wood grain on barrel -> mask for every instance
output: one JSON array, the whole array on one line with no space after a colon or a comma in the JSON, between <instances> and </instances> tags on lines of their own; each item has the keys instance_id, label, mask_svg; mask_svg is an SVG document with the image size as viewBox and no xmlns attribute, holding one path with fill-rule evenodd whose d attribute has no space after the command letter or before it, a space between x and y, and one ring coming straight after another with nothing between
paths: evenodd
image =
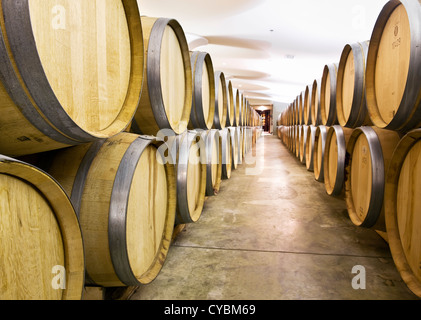
<instances>
[{"instance_id":1,"label":"wood grain on barrel","mask_svg":"<svg viewBox=\"0 0 421 320\"><path fill-rule=\"evenodd\" d=\"M397 220L402 247L410 267L413 271L416 278L421 284L421 235L419 231L421 224L421 213L420 215L421 200L420 196L421 192L421 142L417 142L404 157L404 160L400 171L397 190L397 196L396 206Z\"/></svg>"},{"instance_id":2,"label":"wood grain on barrel","mask_svg":"<svg viewBox=\"0 0 421 320\"><path fill-rule=\"evenodd\" d=\"M51 10L59 3L55 0L30 0L29 5L32 25L39 56L48 80L59 101L67 113L84 129L88 131L98 131L108 127L117 117L126 98L129 84L131 68L131 52L129 32L125 13L122 1L118 0L107 1L99 5L92 1L61 1L60 5L64 8L63 29L52 26Z\"/></svg>"},{"instance_id":3,"label":"wood grain on barrel","mask_svg":"<svg viewBox=\"0 0 421 320\"><path fill-rule=\"evenodd\" d=\"M0 298L4 300L62 300L63 289L54 289L52 285L53 276L52 271L54 266L65 266L65 256L61 231L51 207L44 197L32 185L13 177L1 174L0 179L0 237L2 241L2 249L0 255L0 277L1 281Z\"/></svg>"}]
</instances>

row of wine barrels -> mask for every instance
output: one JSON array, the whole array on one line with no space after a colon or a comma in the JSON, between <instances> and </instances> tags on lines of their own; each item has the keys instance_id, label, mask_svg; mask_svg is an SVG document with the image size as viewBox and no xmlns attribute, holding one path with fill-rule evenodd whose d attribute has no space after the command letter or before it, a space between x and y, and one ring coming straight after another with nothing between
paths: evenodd
<instances>
[{"instance_id":1,"label":"row of wine barrels","mask_svg":"<svg viewBox=\"0 0 421 320\"><path fill-rule=\"evenodd\" d=\"M361 126L375 126L379 128L405 133L413 129L421 127L421 79L418 72L421 61L419 52L420 44L420 35L421 5L419 0L389 0L381 11L374 26L370 40L344 45L339 64L332 63L325 66L323 71L321 87L321 124L328 126L339 124L343 127L354 128ZM285 111L286 115L282 119L282 125L293 125L310 124L308 113L308 108L305 103L303 107L304 117L296 116L296 112L301 112L296 98ZM306 86L307 93L310 86Z\"/></svg>"},{"instance_id":2,"label":"row of wine barrels","mask_svg":"<svg viewBox=\"0 0 421 320\"><path fill-rule=\"evenodd\" d=\"M52 28L50 16L54 1L46 1L45 5L40 6L33 2L5 1L2 5L3 22L0 26L1 31L0 52L0 107L2 115L0 122L0 153L10 156L19 156L25 154L36 153L90 142L117 134L127 127L136 111L139 98L141 94L144 72L144 52L143 31L137 1L133 0L122 1L114 0L95 6L85 0L67 1L63 6L66 13L65 26L58 25ZM101 42L90 41L101 36ZM66 28L67 33L59 32L60 28ZM76 12L84 12L83 18Z\"/></svg>"},{"instance_id":3,"label":"row of wine barrels","mask_svg":"<svg viewBox=\"0 0 421 320\"><path fill-rule=\"evenodd\" d=\"M364 126L353 129L335 125L331 127L320 126L307 126L307 136L311 136L311 128L316 128L314 154L316 167L320 154L318 150L323 143L323 133L327 131L324 156L324 178L327 195L344 195L350 221L357 226L386 232L386 237L396 266L408 288L417 296L421 297L420 247L421 241L418 231L421 225L421 219L419 215L420 200L418 196L421 189L421 129L415 129L402 136L399 132L379 128L375 126ZM296 142L289 143L294 138L295 127L281 127L281 139L291 151ZM307 139L307 145L311 140ZM302 131L305 126L301 126Z\"/></svg>"},{"instance_id":4,"label":"row of wine barrels","mask_svg":"<svg viewBox=\"0 0 421 320\"><path fill-rule=\"evenodd\" d=\"M176 20L141 16L136 0L113 0L95 7L80 0L64 4L66 28L76 36L70 37L58 31L61 26L52 29L48 18L53 3L37 6L29 2L21 6L14 1L3 6L4 23L1 26L0 107L4 115L1 119L0 153L13 157L32 154L103 140L128 130L137 134L156 135L160 129L172 129L178 135L190 128L221 129L225 125L238 126L231 82L227 83L229 92L228 116L224 117L223 110L221 128L214 117L216 109L213 107L215 94L214 73L210 54L193 52L191 58L183 29ZM81 19L75 13L81 10L87 14ZM101 42L86 41L86 39L102 37Z\"/></svg>"},{"instance_id":5,"label":"row of wine barrels","mask_svg":"<svg viewBox=\"0 0 421 320\"><path fill-rule=\"evenodd\" d=\"M227 147L225 167L230 174L239 155L239 149L229 149L240 142L239 134L243 128L232 127L221 130L188 131L165 142L153 136L144 136L123 132L111 138L38 155L32 160L43 165L43 171L34 165L4 156L0 156L1 204L1 224L0 233L3 240L2 279L5 290L1 291L0 298L4 300L26 299L81 299L84 285L109 287L136 286L149 283L155 279L160 271L168 253L174 226L177 222L190 223L198 220L202 212L205 189L209 196L217 194L221 183L223 160L222 146ZM54 287L55 272L65 270L57 282L58 288ZM220 133L225 135L226 139L220 139Z\"/></svg>"},{"instance_id":6,"label":"row of wine barrels","mask_svg":"<svg viewBox=\"0 0 421 320\"><path fill-rule=\"evenodd\" d=\"M4 156L0 156L0 224L1 254L0 265L1 281L0 300L81 300L84 282L85 261L82 234L76 214L71 202L64 190L55 180L43 171L32 165Z\"/></svg>"}]
</instances>

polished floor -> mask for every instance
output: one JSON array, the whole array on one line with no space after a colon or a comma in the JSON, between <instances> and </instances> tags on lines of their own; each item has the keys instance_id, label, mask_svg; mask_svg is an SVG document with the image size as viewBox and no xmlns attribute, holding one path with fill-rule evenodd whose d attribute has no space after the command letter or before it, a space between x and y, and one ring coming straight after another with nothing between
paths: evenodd
<instances>
[{"instance_id":1,"label":"polished floor","mask_svg":"<svg viewBox=\"0 0 421 320\"><path fill-rule=\"evenodd\" d=\"M323 184L315 181L313 173L308 171L287 149L276 137L267 135L259 139L255 150L249 153L247 161L256 165L242 164L232 175L231 179L223 181L220 192L217 196L208 198L201 219L196 224L188 225L177 237L170 250L164 266L157 279L150 284L141 287L131 296L131 300L299 300L303 299L334 300L388 300L417 299L408 289L395 268L387 243L374 231L356 227L349 221L344 200L327 196Z\"/></svg>"}]
</instances>

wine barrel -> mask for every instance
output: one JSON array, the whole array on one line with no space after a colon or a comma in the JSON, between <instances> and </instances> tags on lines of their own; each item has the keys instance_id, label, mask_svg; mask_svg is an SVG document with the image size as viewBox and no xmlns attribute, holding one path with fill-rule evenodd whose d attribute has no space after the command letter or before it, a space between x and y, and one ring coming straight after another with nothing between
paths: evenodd
<instances>
[{"instance_id":1,"label":"wine barrel","mask_svg":"<svg viewBox=\"0 0 421 320\"><path fill-rule=\"evenodd\" d=\"M33 1L3 1L2 6L3 21L0 26L0 110L2 114L0 121L0 153L10 156L18 156L37 153L95 141L102 138L108 138L124 130L129 125L136 110L142 87L144 64L144 54L142 32L138 7L136 0L102 2L96 6L84 0L66 1L58 7L57 19L51 20L51 11L57 1L47 0L41 5ZM88 41L93 38L101 41ZM58 16L66 14L65 19Z\"/></svg>"},{"instance_id":2,"label":"wine barrel","mask_svg":"<svg viewBox=\"0 0 421 320\"><path fill-rule=\"evenodd\" d=\"M243 94L237 89L232 89L234 90L235 104L234 103L235 109L234 125L234 127L238 127L241 125L240 122L241 111L243 100Z\"/></svg>"},{"instance_id":3,"label":"wine barrel","mask_svg":"<svg viewBox=\"0 0 421 320\"><path fill-rule=\"evenodd\" d=\"M372 124L367 110L365 89L366 77L366 65L369 41L351 44L347 44L344 48L342 52L339 64L337 78L336 99L337 115L338 121L341 126L351 128L356 128L365 125L367 126Z\"/></svg>"},{"instance_id":4,"label":"wine barrel","mask_svg":"<svg viewBox=\"0 0 421 320\"><path fill-rule=\"evenodd\" d=\"M304 125L301 126L300 141L300 154L299 158L301 163L304 164L306 164L306 151L307 135L309 127L310 126Z\"/></svg>"},{"instance_id":5,"label":"wine barrel","mask_svg":"<svg viewBox=\"0 0 421 320\"><path fill-rule=\"evenodd\" d=\"M317 127L315 135L313 155L313 164L314 174L316 181L320 182L324 182L324 156L326 143L327 133L329 127L323 126L322 125Z\"/></svg>"},{"instance_id":6,"label":"wine barrel","mask_svg":"<svg viewBox=\"0 0 421 320\"><path fill-rule=\"evenodd\" d=\"M77 217L71 202L64 190L51 176L34 166L5 156L0 156L0 236L2 244L0 264L2 288L0 292L0 300L81 300L84 284L84 252L82 235Z\"/></svg>"},{"instance_id":7,"label":"wine barrel","mask_svg":"<svg viewBox=\"0 0 421 320\"><path fill-rule=\"evenodd\" d=\"M227 108L226 127L231 127L234 125L235 121L235 100L232 83L229 79L226 84L227 86L226 91L227 89L227 102L228 100Z\"/></svg>"},{"instance_id":8,"label":"wine barrel","mask_svg":"<svg viewBox=\"0 0 421 320\"><path fill-rule=\"evenodd\" d=\"M232 143L231 136L230 132L228 128L224 128L226 129L220 130L220 136L222 143L222 177L225 181L226 180L231 178L232 166Z\"/></svg>"},{"instance_id":9,"label":"wine barrel","mask_svg":"<svg viewBox=\"0 0 421 320\"><path fill-rule=\"evenodd\" d=\"M107 287L136 286L149 283L156 278L161 269L166 257L170 243L175 219L176 192L174 166L164 154L165 145L156 141L155 137L144 137L124 132L114 137L91 144L61 150L53 157L48 172L60 182L70 196L80 220L84 241L86 257L86 283Z\"/></svg>"},{"instance_id":10,"label":"wine barrel","mask_svg":"<svg viewBox=\"0 0 421 320\"><path fill-rule=\"evenodd\" d=\"M338 124L337 116L336 103L336 90L337 80L338 64L334 63L325 65L323 72L321 83L320 100L320 105L321 125L332 126Z\"/></svg>"},{"instance_id":11,"label":"wine barrel","mask_svg":"<svg viewBox=\"0 0 421 320\"><path fill-rule=\"evenodd\" d=\"M404 281L414 294L421 298L421 291L420 248L421 241L419 231L421 227L420 211L421 169L421 130L417 129L408 133L402 138L394 152L386 177L384 204L386 229L388 237L389 244L394 262Z\"/></svg>"},{"instance_id":12,"label":"wine barrel","mask_svg":"<svg viewBox=\"0 0 421 320\"><path fill-rule=\"evenodd\" d=\"M367 61L367 81L366 85L367 95L367 106L372 122L377 127L405 132L421 126L421 78L420 73L421 57L420 53L421 41L421 3L417 0L407 0L405 1L389 1L381 11L373 30L370 42Z\"/></svg>"},{"instance_id":13,"label":"wine barrel","mask_svg":"<svg viewBox=\"0 0 421 320\"><path fill-rule=\"evenodd\" d=\"M353 129L342 127L338 125L330 127L327 134L324 158L324 181L327 194L333 196L338 196L343 192L344 188L345 175L346 153L346 149L347 143L353 131Z\"/></svg>"},{"instance_id":14,"label":"wine barrel","mask_svg":"<svg viewBox=\"0 0 421 320\"><path fill-rule=\"evenodd\" d=\"M320 103L321 87L321 83L320 85L321 80L319 80L315 79L313 83L312 88L311 96L310 109L311 123L314 127L315 126L321 125L321 107Z\"/></svg>"},{"instance_id":15,"label":"wine barrel","mask_svg":"<svg viewBox=\"0 0 421 320\"><path fill-rule=\"evenodd\" d=\"M311 172L314 171L314 152L315 138L317 127L310 125L307 131L306 142L306 147L305 151L306 155L306 166L307 170Z\"/></svg>"},{"instance_id":16,"label":"wine barrel","mask_svg":"<svg viewBox=\"0 0 421 320\"><path fill-rule=\"evenodd\" d=\"M238 133L236 129L236 127L230 127L227 129L229 129L231 137L231 142L232 151L231 149L232 159L232 170L236 170L238 168L239 160L239 138Z\"/></svg>"},{"instance_id":17,"label":"wine barrel","mask_svg":"<svg viewBox=\"0 0 421 320\"><path fill-rule=\"evenodd\" d=\"M385 226L383 205L385 180L385 173L389 165L393 152L399 141L399 134L393 131L371 127L361 127L354 130L348 142L347 149L349 156L349 160L346 165L345 196L349 216L354 225L362 227L371 228L381 231L385 231Z\"/></svg>"},{"instance_id":18,"label":"wine barrel","mask_svg":"<svg viewBox=\"0 0 421 320\"><path fill-rule=\"evenodd\" d=\"M312 125L311 118L311 101L312 85L307 85L305 90L303 104L304 102L303 109L303 123L307 125Z\"/></svg>"},{"instance_id":19,"label":"wine barrel","mask_svg":"<svg viewBox=\"0 0 421 320\"><path fill-rule=\"evenodd\" d=\"M304 101L305 91L304 91L300 93L297 98L297 102L299 111L298 116L298 120L301 125L304 125Z\"/></svg>"},{"instance_id":20,"label":"wine barrel","mask_svg":"<svg viewBox=\"0 0 421 320\"><path fill-rule=\"evenodd\" d=\"M175 137L169 137L168 143L170 147L170 152L175 162L177 186L177 197L176 224L183 224L196 223L200 218L202 214L206 192L207 174L207 162L206 147L201 135L200 130L187 131L182 134Z\"/></svg>"},{"instance_id":21,"label":"wine barrel","mask_svg":"<svg viewBox=\"0 0 421 320\"><path fill-rule=\"evenodd\" d=\"M189 129L201 129L208 130L212 128L214 120L215 110L214 106L215 104L215 78L212 60L209 54L205 52L195 51L191 53L191 63L193 75L193 91L192 104L190 116Z\"/></svg>"},{"instance_id":22,"label":"wine barrel","mask_svg":"<svg viewBox=\"0 0 421 320\"><path fill-rule=\"evenodd\" d=\"M187 41L182 27L176 19L157 18L142 16L141 18L146 55L145 74L145 79L138 108L132 123L132 129L134 133L157 136L159 131L163 129L171 129L177 134L181 134L187 129L192 108L193 90L193 80L192 69Z\"/></svg>"},{"instance_id":23,"label":"wine barrel","mask_svg":"<svg viewBox=\"0 0 421 320\"><path fill-rule=\"evenodd\" d=\"M299 160L300 156L300 151L301 133L301 125L296 125L295 127L294 125L295 131L295 155Z\"/></svg>"},{"instance_id":24,"label":"wine barrel","mask_svg":"<svg viewBox=\"0 0 421 320\"><path fill-rule=\"evenodd\" d=\"M220 130L212 129L210 130L201 132L201 136L204 142L206 150L206 165L207 169L206 174L206 196L214 196L218 194L220 188L222 176L222 142L220 138L219 131Z\"/></svg>"},{"instance_id":25,"label":"wine barrel","mask_svg":"<svg viewBox=\"0 0 421 320\"><path fill-rule=\"evenodd\" d=\"M228 108L228 98L227 87L224 73L220 71L216 71L215 74L215 115L213 128L220 130L224 129L226 125Z\"/></svg>"}]
</instances>

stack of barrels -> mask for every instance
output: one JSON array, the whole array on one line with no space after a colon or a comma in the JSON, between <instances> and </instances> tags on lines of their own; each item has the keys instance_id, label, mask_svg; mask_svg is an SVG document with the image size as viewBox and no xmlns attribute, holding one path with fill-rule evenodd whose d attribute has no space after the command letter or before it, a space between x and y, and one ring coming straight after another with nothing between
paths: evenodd
<instances>
[{"instance_id":1,"label":"stack of barrels","mask_svg":"<svg viewBox=\"0 0 421 320\"><path fill-rule=\"evenodd\" d=\"M84 286L114 287L137 286L150 283L157 277L166 259L175 225L198 222L206 197L218 195L222 180L229 179L252 146L252 133L259 121L253 109L240 91L234 88L221 71L214 71L210 55L204 52L190 52L182 27L176 20L140 16L137 0L109 0L96 5L82 0L62 1L46 0L41 7L37 2L1 1L0 82L0 220L1 255L0 264L0 300L35 299L82 299Z\"/></svg>"},{"instance_id":2,"label":"stack of barrels","mask_svg":"<svg viewBox=\"0 0 421 320\"><path fill-rule=\"evenodd\" d=\"M374 27L370 41L348 44L344 48L339 62L325 65L321 78L305 88L280 116L278 120L278 136L294 154L304 158L308 169L314 172L316 180L324 182L327 195L344 197L351 222L357 226L375 229L387 240L396 266L406 284L417 296L421 297L421 196L421 107L420 44L421 2L417 0L399 1L388 1L381 11ZM306 148L310 151L303 154Z\"/></svg>"}]
</instances>

